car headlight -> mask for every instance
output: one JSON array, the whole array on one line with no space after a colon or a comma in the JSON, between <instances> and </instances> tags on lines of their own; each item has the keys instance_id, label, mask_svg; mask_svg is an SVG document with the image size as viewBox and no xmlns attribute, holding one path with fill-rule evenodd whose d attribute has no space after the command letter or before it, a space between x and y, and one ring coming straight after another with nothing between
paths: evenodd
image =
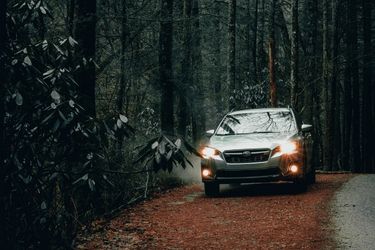
<instances>
[{"instance_id":1,"label":"car headlight","mask_svg":"<svg viewBox=\"0 0 375 250\"><path fill-rule=\"evenodd\" d=\"M222 153L218 150L210 147L204 147L201 152L201 153L203 157L203 158L208 159L212 158L215 159L220 159L220 153Z\"/></svg>"},{"instance_id":2,"label":"car headlight","mask_svg":"<svg viewBox=\"0 0 375 250\"><path fill-rule=\"evenodd\" d=\"M297 143L294 141L289 141L287 142L286 142L280 145L280 152L283 154L293 154L297 152Z\"/></svg>"}]
</instances>

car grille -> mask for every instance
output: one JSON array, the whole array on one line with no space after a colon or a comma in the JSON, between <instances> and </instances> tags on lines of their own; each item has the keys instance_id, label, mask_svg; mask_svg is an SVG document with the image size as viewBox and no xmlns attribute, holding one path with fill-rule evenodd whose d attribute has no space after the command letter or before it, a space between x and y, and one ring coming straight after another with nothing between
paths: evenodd
<instances>
[{"instance_id":1,"label":"car grille","mask_svg":"<svg viewBox=\"0 0 375 250\"><path fill-rule=\"evenodd\" d=\"M224 157L227 163L250 163L263 162L269 160L270 150L256 150L258 151L250 150L242 150L240 151L225 151L224 153Z\"/></svg>"},{"instance_id":2,"label":"car grille","mask_svg":"<svg viewBox=\"0 0 375 250\"><path fill-rule=\"evenodd\" d=\"M271 168L273 169L255 170L246 170L234 171L218 170L216 174L217 177L250 177L255 176L253 177L260 176L265 176L278 175L280 174L280 170L277 168Z\"/></svg>"}]
</instances>

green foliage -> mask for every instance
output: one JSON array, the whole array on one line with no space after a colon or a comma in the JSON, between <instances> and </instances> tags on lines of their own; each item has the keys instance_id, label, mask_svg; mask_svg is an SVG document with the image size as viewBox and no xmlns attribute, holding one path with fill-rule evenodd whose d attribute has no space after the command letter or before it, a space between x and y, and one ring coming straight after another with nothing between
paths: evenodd
<instances>
[{"instance_id":1,"label":"green foliage","mask_svg":"<svg viewBox=\"0 0 375 250\"><path fill-rule=\"evenodd\" d=\"M139 150L137 158L134 163L143 163L146 169L151 169L156 172L160 170L164 170L170 172L172 171L174 166L180 166L185 169L187 165L194 166L189 160L183 152L186 151L199 157L201 156L199 152L194 149L186 140L179 138L172 138L165 135L161 135L160 137L154 138L149 141L144 147Z\"/></svg>"},{"instance_id":2,"label":"green foliage","mask_svg":"<svg viewBox=\"0 0 375 250\"><path fill-rule=\"evenodd\" d=\"M1 226L4 231L5 248L45 248L53 246L64 248L70 247L77 225L76 219L78 211L92 207L99 214L102 210L102 193L111 183L104 171L108 166L107 148L117 139L131 136L133 130L128 124L128 119L122 114L99 120L89 116L79 103L81 102L77 84L73 78L77 66L72 59L77 43L72 37L63 38L56 41L40 40L35 36L22 34L35 28L49 11L42 1L26 1L11 6L8 29L12 38L9 45L6 68L8 72L5 101L6 116L5 121L6 151L1 177L1 198L4 220Z\"/></svg>"}]
</instances>

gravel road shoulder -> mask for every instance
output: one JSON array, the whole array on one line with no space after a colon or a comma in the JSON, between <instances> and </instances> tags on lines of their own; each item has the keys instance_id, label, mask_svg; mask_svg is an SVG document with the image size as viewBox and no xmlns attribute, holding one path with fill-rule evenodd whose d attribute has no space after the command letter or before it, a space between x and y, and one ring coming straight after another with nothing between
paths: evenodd
<instances>
[{"instance_id":1,"label":"gravel road shoulder","mask_svg":"<svg viewBox=\"0 0 375 250\"><path fill-rule=\"evenodd\" d=\"M337 231L336 238L338 244L338 248L343 249L375 249L375 174L371 175L358 175L353 178L342 186L342 187L336 194L334 198L332 210L333 214L333 220Z\"/></svg>"}]
</instances>

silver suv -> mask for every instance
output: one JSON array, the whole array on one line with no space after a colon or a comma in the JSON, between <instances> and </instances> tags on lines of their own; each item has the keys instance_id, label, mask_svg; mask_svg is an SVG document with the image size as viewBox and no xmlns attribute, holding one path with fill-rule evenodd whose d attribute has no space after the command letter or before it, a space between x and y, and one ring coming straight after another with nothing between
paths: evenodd
<instances>
[{"instance_id":1,"label":"silver suv","mask_svg":"<svg viewBox=\"0 0 375 250\"><path fill-rule=\"evenodd\" d=\"M243 183L285 181L294 182L298 188L306 189L307 183L315 183L315 170L311 162L312 143L311 134L312 126L307 124L299 125L293 111L288 108L269 108L267 109L253 109L237 111L229 113L223 118L216 130L207 131L207 134L210 138L206 146L202 148L201 153L203 157L201 161L201 174L204 185L206 195L213 196L219 193L219 184L232 183Z\"/></svg>"}]
</instances>

